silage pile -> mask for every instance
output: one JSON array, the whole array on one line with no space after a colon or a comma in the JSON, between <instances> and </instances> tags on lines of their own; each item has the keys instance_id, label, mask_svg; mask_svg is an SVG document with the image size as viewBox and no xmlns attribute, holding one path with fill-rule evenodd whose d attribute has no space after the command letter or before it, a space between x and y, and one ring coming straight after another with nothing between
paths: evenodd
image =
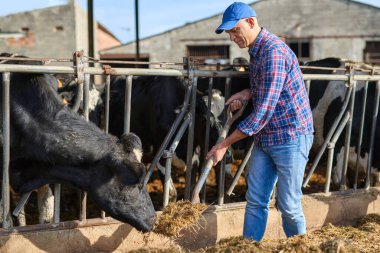
<instances>
[{"instance_id":1,"label":"silage pile","mask_svg":"<svg viewBox=\"0 0 380 253\"><path fill-rule=\"evenodd\" d=\"M260 243L253 243L246 239L236 237L224 240L213 246L205 249L201 249L197 252L207 253L216 252L254 252L303 253L352 253L356 252L371 253L380 253L380 215L376 214L370 214L361 219L357 227L338 227L331 224L325 226L320 229L302 236L298 236L286 239L274 240L265 240Z\"/></svg>"},{"instance_id":2,"label":"silage pile","mask_svg":"<svg viewBox=\"0 0 380 253\"><path fill-rule=\"evenodd\" d=\"M185 229L188 230L192 230L195 232L201 227L200 222L203 217L202 214L207 208L207 205L203 204L193 204L189 201L179 201L175 203L169 203L168 205L159 216L157 220L154 232L165 236L172 237L179 237L181 230Z\"/></svg>"},{"instance_id":3,"label":"silage pile","mask_svg":"<svg viewBox=\"0 0 380 253\"><path fill-rule=\"evenodd\" d=\"M298 236L286 239L274 240L264 240L260 243L245 239L241 237L234 237L222 240L215 245L202 249L197 250L198 253L218 253L227 252L246 253L251 252L256 253L267 253L271 252L282 253L354 253L358 252L369 253L380 253L380 215L376 214L370 214L362 218L356 227L339 227L329 224L316 231L311 232L306 235ZM165 250L157 250L153 249L140 251L138 252L169 252L174 253L181 252L188 252L187 250L178 248L172 248Z\"/></svg>"}]
</instances>

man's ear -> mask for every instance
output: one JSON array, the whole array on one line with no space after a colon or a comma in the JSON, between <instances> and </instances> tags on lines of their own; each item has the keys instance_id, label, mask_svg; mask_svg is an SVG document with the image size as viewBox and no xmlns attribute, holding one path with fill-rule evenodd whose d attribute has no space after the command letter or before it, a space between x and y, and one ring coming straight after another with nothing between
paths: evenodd
<instances>
[{"instance_id":1,"label":"man's ear","mask_svg":"<svg viewBox=\"0 0 380 253\"><path fill-rule=\"evenodd\" d=\"M248 22L248 23L251 29L254 27L255 23L255 21L253 17L250 17L245 20Z\"/></svg>"}]
</instances>

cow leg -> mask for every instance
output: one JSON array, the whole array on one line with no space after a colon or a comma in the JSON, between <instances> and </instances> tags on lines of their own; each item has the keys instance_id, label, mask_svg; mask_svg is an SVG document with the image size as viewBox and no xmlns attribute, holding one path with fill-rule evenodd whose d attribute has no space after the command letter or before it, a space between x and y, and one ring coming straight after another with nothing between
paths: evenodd
<instances>
[{"instance_id":1,"label":"cow leg","mask_svg":"<svg viewBox=\"0 0 380 253\"><path fill-rule=\"evenodd\" d=\"M171 177L170 176L169 183L169 201L171 202L175 202L177 199L177 192L175 188L174 184ZM163 184L164 186L164 180L163 176L165 176L165 167L160 164L160 162L158 162L157 165L158 170L160 173L160 177Z\"/></svg>"},{"instance_id":2,"label":"cow leg","mask_svg":"<svg viewBox=\"0 0 380 253\"><path fill-rule=\"evenodd\" d=\"M50 223L53 221L54 207L54 196L51 189L49 185L45 185L41 187L40 187L37 192L38 203L39 215L39 223L41 224L46 223Z\"/></svg>"},{"instance_id":3,"label":"cow leg","mask_svg":"<svg viewBox=\"0 0 380 253\"><path fill-rule=\"evenodd\" d=\"M349 150L349 155L347 172L346 185L352 187L355 183L355 175L357 154L354 147L350 147ZM334 171L333 172L333 180L334 184L340 184L342 175L343 165L344 151L344 147L342 147L337 155L337 163ZM364 157L360 156L359 161L359 172L358 185L360 185L360 175L365 175L368 162L368 153L365 153ZM372 186L375 182L375 177L376 177L375 173L379 171L376 169L372 167L371 170L372 174L371 183Z\"/></svg>"}]
</instances>

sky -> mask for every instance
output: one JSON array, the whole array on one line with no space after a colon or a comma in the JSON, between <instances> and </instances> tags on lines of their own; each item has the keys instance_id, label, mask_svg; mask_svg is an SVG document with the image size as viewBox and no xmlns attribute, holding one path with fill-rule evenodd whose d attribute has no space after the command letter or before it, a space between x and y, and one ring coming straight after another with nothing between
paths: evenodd
<instances>
[{"instance_id":1,"label":"sky","mask_svg":"<svg viewBox=\"0 0 380 253\"><path fill-rule=\"evenodd\" d=\"M222 13L235 0L139 0L139 33L140 39L146 37L166 31L183 25L189 22L192 22L218 14ZM93 0L95 19L109 30L123 43L135 40L135 0ZM52 6L66 4L68 0L0 0L0 17L9 14ZM380 0L357 0L360 2L380 7ZM76 0L83 9L87 9L87 0ZM256 0L238 0L247 3L252 3Z\"/></svg>"}]
</instances>

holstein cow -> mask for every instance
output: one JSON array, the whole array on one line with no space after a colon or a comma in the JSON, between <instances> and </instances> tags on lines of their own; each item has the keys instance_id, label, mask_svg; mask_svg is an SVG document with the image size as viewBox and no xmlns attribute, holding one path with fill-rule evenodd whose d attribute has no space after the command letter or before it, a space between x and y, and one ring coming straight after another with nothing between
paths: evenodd
<instances>
[{"instance_id":1,"label":"holstein cow","mask_svg":"<svg viewBox=\"0 0 380 253\"><path fill-rule=\"evenodd\" d=\"M148 231L152 230L155 218L154 208L145 186L142 182L145 174L145 166L140 162L141 152L141 140L134 134L124 135L119 139L102 131L92 123L87 122L79 115L71 111L65 106L52 86L52 77L44 74L22 74L12 73L10 79L11 147L10 182L13 189L18 192L25 193L46 184L57 183L66 183L71 184L87 192L94 201L113 218L130 224L140 231ZM18 61L10 61L11 64L18 64ZM0 82L2 86L2 76Z\"/></svg>"},{"instance_id":2,"label":"holstein cow","mask_svg":"<svg viewBox=\"0 0 380 253\"><path fill-rule=\"evenodd\" d=\"M338 115L343 103L344 96L347 88L344 81L318 81L312 80L310 87L310 102L313 114L315 129L315 135L312 153L315 153L323 143L327 134ZM357 154L357 146L359 135L360 123L362 112L363 94L364 82L358 80L355 93L355 105L353 116L353 120L349 153L349 161L347 174L348 176L348 183L353 184ZM370 135L371 121L374 104L375 87L374 82L370 82L368 88L366 107L365 122L363 136L362 149L360 155L359 170L361 174L364 174L367 166ZM334 159L336 159L336 164L332 174L332 179L334 184L340 184L343 166L345 130L343 131L335 147L335 152ZM305 66L337 68L341 68L345 66L345 61L337 58L328 58L320 60L306 63ZM344 70L303 69L303 74L344 74ZM380 138L378 125L377 123L374 150L374 157L378 157ZM376 173L380 167L380 161L377 159L373 159L372 168L372 172Z\"/></svg>"},{"instance_id":3,"label":"holstein cow","mask_svg":"<svg viewBox=\"0 0 380 253\"><path fill-rule=\"evenodd\" d=\"M183 103L186 90L186 86L182 78L166 76L147 76L143 77L134 77L131 99L131 112L130 129L140 136L143 144L144 154L151 154L155 155L173 123ZM118 136L123 133L124 100L126 77L124 76L112 77L111 84L110 111L109 118L109 132ZM194 146L195 150L193 159L194 167L199 166L202 160L199 156L205 140L205 129L207 117L207 113L206 98L197 98L194 138ZM221 128L218 118L223 109L224 101L224 97L220 96L219 92L214 92L212 99L212 106L210 134L210 144L215 143L219 135L218 128ZM178 146L176 152L177 158L177 166L184 167L186 159L187 141L187 133L185 133ZM176 192L173 183L170 182L171 186L170 195L173 200L176 196ZM153 158L145 155L144 160L150 161ZM164 173L164 168L158 163L159 170Z\"/></svg>"}]
</instances>

